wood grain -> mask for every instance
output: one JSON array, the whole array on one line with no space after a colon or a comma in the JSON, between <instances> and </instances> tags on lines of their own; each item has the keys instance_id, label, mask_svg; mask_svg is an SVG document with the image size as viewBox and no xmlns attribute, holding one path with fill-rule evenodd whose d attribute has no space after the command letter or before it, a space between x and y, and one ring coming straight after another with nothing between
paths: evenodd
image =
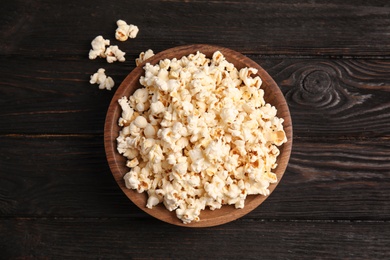
<instances>
[{"instance_id":1,"label":"wood grain","mask_svg":"<svg viewBox=\"0 0 390 260\"><path fill-rule=\"evenodd\" d=\"M108 217L147 217L144 213L128 200L119 188L113 178L106 162L102 136L86 136L82 135L62 136L24 136L0 136L0 180L0 217L30 216L42 217L49 216L90 218L95 216ZM327 220L337 219L344 220L367 220L384 221L390 219L390 207L388 202L390 179L390 144L384 140L374 140L358 141L340 140L337 145L324 141L318 141L296 139L287 170L280 184L272 195L258 208L246 216L251 219L280 219Z\"/></svg>"},{"instance_id":2,"label":"wood grain","mask_svg":"<svg viewBox=\"0 0 390 260\"><path fill-rule=\"evenodd\" d=\"M390 69L388 61L379 60L357 60L353 59L318 60L314 59L306 60L299 60L282 59L280 63L265 61L264 66L275 79L284 93L289 105L292 114L294 126L294 132L301 136L331 137L332 136L341 137L345 135L358 137L363 136L368 137L389 136L390 122L390 78L388 77Z\"/></svg>"},{"instance_id":3,"label":"wood grain","mask_svg":"<svg viewBox=\"0 0 390 260\"><path fill-rule=\"evenodd\" d=\"M85 136L81 135L65 136L17 136L1 136L1 144L0 176L2 180L0 184L0 212L2 217L13 216L56 215L71 216L75 215L92 217L96 214L103 214L107 208L101 206L105 205L116 213L132 214L139 215L128 203L127 198L120 193L107 165L104 152L103 141L103 136ZM105 208L101 212L99 208Z\"/></svg>"},{"instance_id":4,"label":"wood grain","mask_svg":"<svg viewBox=\"0 0 390 260\"><path fill-rule=\"evenodd\" d=\"M266 1L245 0L241 1L173 0L115 1L3 0L0 11L0 259L144 259L148 258L205 259L260 259L389 259L389 189L390 91L390 5L388 0L365 1L361 0L291 1L284 0ZM294 130L294 144L291 159L282 181L273 194L258 208L239 220L216 228L188 229L168 225L147 215L130 202L118 188L109 171L104 152L103 131L105 115L114 91L100 91L88 82L90 75L101 67L119 84L135 66L134 60L140 52L150 48L157 52L176 46L196 43L219 45L241 52L261 65L273 77L287 99L292 117ZM87 60L91 40L100 33L126 52L126 62L108 64L103 59ZM114 40L115 23L118 18L139 26L140 32L136 38L122 43Z\"/></svg>"},{"instance_id":5,"label":"wood grain","mask_svg":"<svg viewBox=\"0 0 390 260\"><path fill-rule=\"evenodd\" d=\"M87 2L54 0L56 1L32 1L26 4L22 1L15 1L3 7L0 12L3 20L0 37L0 55L22 55L38 57L85 57L90 47L91 39L100 34L114 40L115 22L119 19L123 19L140 27L140 33L136 39L118 45L125 51L139 53L150 47L157 52L179 45L199 43L225 46L246 54L281 55L341 55L345 56L390 55L389 21L390 21L388 1L342 1L327 1L320 3L309 1L300 1L293 4L287 1L260 2L256 1L210 1L121 1L111 4L99 0L91 4Z\"/></svg>"},{"instance_id":6,"label":"wood grain","mask_svg":"<svg viewBox=\"0 0 390 260\"><path fill-rule=\"evenodd\" d=\"M381 59L307 59L267 58L257 55L251 55L250 58L262 66L274 79L286 97L291 113L294 126L294 136L301 137L330 138L359 137L390 137L390 61ZM11 60L0 57L0 70L6 75L0 83L0 133L44 134L49 133L60 134L79 133L102 134L106 112L114 92L99 90L97 86L89 84L89 77L101 66L106 66L106 72L113 77L117 84L115 90L133 68L130 64L115 64L108 66L101 63L95 64L88 61L78 61L52 60L48 68L46 60L16 58ZM311 83L317 81L324 85L314 89Z\"/></svg>"},{"instance_id":7,"label":"wood grain","mask_svg":"<svg viewBox=\"0 0 390 260\"><path fill-rule=\"evenodd\" d=\"M260 257L264 259L294 259L298 256L303 259L384 259L389 255L387 246L390 242L388 233L382 231L390 229L389 223L365 222L270 222L246 220L239 220L216 228L194 229L188 229L169 225L156 220L134 219L91 219L87 220L77 219L11 219L0 221L0 249L5 256L14 259L48 258L65 259L77 258L88 259L235 259L243 257L247 259L256 259Z\"/></svg>"}]
</instances>

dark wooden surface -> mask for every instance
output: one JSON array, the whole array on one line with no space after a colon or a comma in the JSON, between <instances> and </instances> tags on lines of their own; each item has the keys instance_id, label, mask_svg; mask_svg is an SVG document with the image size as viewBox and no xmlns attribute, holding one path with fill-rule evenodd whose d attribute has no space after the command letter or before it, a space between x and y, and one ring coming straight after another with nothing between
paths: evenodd
<instances>
[{"instance_id":1,"label":"dark wooden surface","mask_svg":"<svg viewBox=\"0 0 390 260\"><path fill-rule=\"evenodd\" d=\"M0 9L0 259L292 259L390 259L390 1L282 1L80 1L37 1L4 0ZM202 229L192 229L173 226L151 218L131 203L117 186L108 168L103 145L103 128L106 111L114 91L99 90L96 85L89 85L89 77L101 66L119 84L134 67L139 53L150 48L157 52L180 45L195 43L220 45L241 52L264 67L280 86L288 102L293 120L294 138L292 155L286 172L279 186L264 204L241 219L221 226ZM109 39L127 53L125 63L108 64L102 59L88 60L91 39L100 34ZM119 44L113 39L117 19L123 19L140 27L138 37Z\"/></svg>"}]
</instances>

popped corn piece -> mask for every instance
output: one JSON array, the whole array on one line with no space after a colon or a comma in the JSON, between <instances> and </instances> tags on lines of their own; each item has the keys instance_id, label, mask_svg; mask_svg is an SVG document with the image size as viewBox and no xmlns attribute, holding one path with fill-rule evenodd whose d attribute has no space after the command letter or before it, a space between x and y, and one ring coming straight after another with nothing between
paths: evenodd
<instances>
[{"instance_id":1,"label":"popped corn piece","mask_svg":"<svg viewBox=\"0 0 390 260\"><path fill-rule=\"evenodd\" d=\"M254 77L251 77L252 74L256 74L257 73L257 69L251 68L244 68L239 71L239 73L240 79L244 82L245 86L250 87L254 87L257 89L261 86L262 82L261 78L258 76Z\"/></svg>"},{"instance_id":2,"label":"popped corn piece","mask_svg":"<svg viewBox=\"0 0 390 260\"><path fill-rule=\"evenodd\" d=\"M138 159L136 158L131 159L133 160L128 160L126 164L126 165L128 168L132 168L138 165L139 163Z\"/></svg>"},{"instance_id":3,"label":"popped corn piece","mask_svg":"<svg viewBox=\"0 0 390 260\"><path fill-rule=\"evenodd\" d=\"M92 40L91 44L92 48L89 52L89 59L95 59L98 57L106 58L105 50L106 52L106 46L110 45L110 41L105 39L100 35L99 35Z\"/></svg>"},{"instance_id":4,"label":"popped corn piece","mask_svg":"<svg viewBox=\"0 0 390 260\"><path fill-rule=\"evenodd\" d=\"M148 91L144 88L138 88L134 93L129 99L133 106L134 106L139 103L145 103L148 99Z\"/></svg>"},{"instance_id":5,"label":"popped corn piece","mask_svg":"<svg viewBox=\"0 0 390 260\"><path fill-rule=\"evenodd\" d=\"M176 209L179 205L180 201L179 192L174 188L172 184L168 183L167 183L164 188L164 197L163 202L166 208L170 211L172 211Z\"/></svg>"},{"instance_id":6,"label":"popped corn piece","mask_svg":"<svg viewBox=\"0 0 390 260\"><path fill-rule=\"evenodd\" d=\"M123 62L125 61L125 52L121 51L117 45L112 45L108 47L105 52L106 59L108 63L112 63L116 61Z\"/></svg>"},{"instance_id":7,"label":"popped corn piece","mask_svg":"<svg viewBox=\"0 0 390 260\"><path fill-rule=\"evenodd\" d=\"M154 164L157 164L161 162L164 158L164 155L161 146L157 144L154 144L150 150L148 156L147 156L150 162Z\"/></svg>"},{"instance_id":8,"label":"popped corn piece","mask_svg":"<svg viewBox=\"0 0 390 260\"><path fill-rule=\"evenodd\" d=\"M183 175L187 173L188 165L187 161L175 164L173 168L171 169L175 172L181 175Z\"/></svg>"},{"instance_id":9,"label":"popped corn piece","mask_svg":"<svg viewBox=\"0 0 390 260\"><path fill-rule=\"evenodd\" d=\"M144 130L144 134L146 138L152 138L156 137L156 130L153 126L152 124L148 123L145 128Z\"/></svg>"},{"instance_id":10,"label":"popped corn piece","mask_svg":"<svg viewBox=\"0 0 390 260\"><path fill-rule=\"evenodd\" d=\"M218 141L213 141L207 145L206 150L205 148L205 153L208 160L214 163L221 163L225 160L229 153L230 147L229 145L225 144L224 145L220 138Z\"/></svg>"},{"instance_id":11,"label":"popped corn piece","mask_svg":"<svg viewBox=\"0 0 390 260\"><path fill-rule=\"evenodd\" d=\"M154 54L153 50L149 49L145 52L142 52L140 53L138 58L135 60L136 64L136 66L138 66L144 62L146 60L153 56L154 56ZM160 61L160 66L161 68L167 67L167 64L163 64L163 66L161 66L162 65Z\"/></svg>"},{"instance_id":12,"label":"popped corn piece","mask_svg":"<svg viewBox=\"0 0 390 260\"><path fill-rule=\"evenodd\" d=\"M134 112L134 111L130 106L129 102L128 104L128 99L127 97L123 97L119 99L118 102L122 110L122 113L120 119L119 117L118 125L121 126L121 127L126 125L132 117Z\"/></svg>"},{"instance_id":13,"label":"popped corn piece","mask_svg":"<svg viewBox=\"0 0 390 260\"><path fill-rule=\"evenodd\" d=\"M204 186L205 190L210 197L217 201L221 201L224 196L223 195L223 189L225 185L224 180L219 177L218 175L214 175L211 180L210 182L206 182Z\"/></svg>"},{"instance_id":14,"label":"popped corn piece","mask_svg":"<svg viewBox=\"0 0 390 260\"><path fill-rule=\"evenodd\" d=\"M193 149L188 151L190 159L191 159L191 170L196 173L200 173L203 170L207 169L208 164L205 159L203 153L203 151L199 148L201 147L196 147Z\"/></svg>"},{"instance_id":15,"label":"popped corn piece","mask_svg":"<svg viewBox=\"0 0 390 260\"><path fill-rule=\"evenodd\" d=\"M149 124L148 123L145 117L140 115L141 116L137 116L134 120L133 123L134 121L135 126L136 126L141 129L147 128L145 127Z\"/></svg>"},{"instance_id":16,"label":"popped corn piece","mask_svg":"<svg viewBox=\"0 0 390 260\"><path fill-rule=\"evenodd\" d=\"M135 38L137 35L139 31L139 28L136 26L132 24L128 25L125 21L121 20L118 20L116 23L118 27L116 30L115 34L115 38L120 41L126 41L129 37L131 38Z\"/></svg>"},{"instance_id":17,"label":"popped corn piece","mask_svg":"<svg viewBox=\"0 0 390 260\"><path fill-rule=\"evenodd\" d=\"M162 202L162 197L159 193L158 195L155 190L150 189L146 192L148 193L148 198L147 202L146 207L151 209L152 208Z\"/></svg>"},{"instance_id":18,"label":"popped corn piece","mask_svg":"<svg viewBox=\"0 0 390 260\"><path fill-rule=\"evenodd\" d=\"M184 116L188 116L192 114L193 114L194 107L193 104L187 101L183 101L181 105L182 105L183 114Z\"/></svg>"},{"instance_id":19,"label":"popped corn piece","mask_svg":"<svg viewBox=\"0 0 390 260\"><path fill-rule=\"evenodd\" d=\"M187 203L182 203L176 211L176 213L177 217L183 221L183 223L187 224L192 222L193 221L197 222L201 219L199 217L201 210L204 210L205 206L205 200L203 199L195 199L191 198L184 201Z\"/></svg>"},{"instance_id":20,"label":"popped corn piece","mask_svg":"<svg viewBox=\"0 0 390 260\"><path fill-rule=\"evenodd\" d=\"M280 130L273 132L272 136L272 140L274 144L279 145L281 145L287 141L285 133L283 130Z\"/></svg>"},{"instance_id":21,"label":"popped corn piece","mask_svg":"<svg viewBox=\"0 0 390 260\"><path fill-rule=\"evenodd\" d=\"M276 116L276 112L277 112L275 107L270 105L271 104L266 104L260 108L260 111L263 113L261 114L263 119L270 119L275 117Z\"/></svg>"},{"instance_id":22,"label":"popped corn piece","mask_svg":"<svg viewBox=\"0 0 390 260\"><path fill-rule=\"evenodd\" d=\"M129 189L137 189L140 183L138 176L141 170L140 167L137 166L132 169L132 170L125 174L124 178L126 187Z\"/></svg>"},{"instance_id":23,"label":"popped corn piece","mask_svg":"<svg viewBox=\"0 0 390 260\"><path fill-rule=\"evenodd\" d=\"M101 68L97 70L97 72L90 76L90 84L99 84L99 89L104 89L111 90L114 86L115 84L112 78L108 76L106 76L105 71L105 69Z\"/></svg>"},{"instance_id":24,"label":"popped corn piece","mask_svg":"<svg viewBox=\"0 0 390 260\"><path fill-rule=\"evenodd\" d=\"M234 122L235 119L239 113L239 112L233 105L233 107L229 105L225 107L221 110L221 111L220 115L224 123L230 123Z\"/></svg>"},{"instance_id":25,"label":"popped corn piece","mask_svg":"<svg viewBox=\"0 0 390 260\"><path fill-rule=\"evenodd\" d=\"M141 132L141 129L136 125L134 121L132 121L129 126L129 134L134 137L136 137L140 136Z\"/></svg>"},{"instance_id":26,"label":"popped corn piece","mask_svg":"<svg viewBox=\"0 0 390 260\"><path fill-rule=\"evenodd\" d=\"M156 101L158 102L153 102L150 107L150 114L153 115L157 115L166 111L164 110L166 109L164 105L161 101Z\"/></svg>"},{"instance_id":27,"label":"popped corn piece","mask_svg":"<svg viewBox=\"0 0 390 260\"><path fill-rule=\"evenodd\" d=\"M215 52L210 59L198 52L178 59L164 59L154 66L147 62L144 66L145 73L138 82L145 87L137 90L129 98L125 97L118 100L123 111L118 123L122 128L119 134L117 150L127 158L127 166L132 169L124 176L126 188L135 189L139 192L147 191L148 195L146 207L151 208L162 202L169 211L175 211L177 217L185 224L200 220L201 211L207 207L211 210L218 209L227 204L239 208L244 208L247 195L269 195L269 184L277 182L277 175L271 171L277 167L276 159L280 152L278 147L287 141L283 126L283 119L277 117L275 108L264 101L264 92L260 87L262 83L261 78L256 76L257 70L253 68L244 68L239 70L226 60L221 52ZM145 53L137 60L141 63Z\"/></svg>"},{"instance_id":28,"label":"popped corn piece","mask_svg":"<svg viewBox=\"0 0 390 260\"><path fill-rule=\"evenodd\" d=\"M212 56L212 59L215 65L218 65L224 61L225 61L225 57L224 56L220 51L216 51Z\"/></svg>"}]
</instances>

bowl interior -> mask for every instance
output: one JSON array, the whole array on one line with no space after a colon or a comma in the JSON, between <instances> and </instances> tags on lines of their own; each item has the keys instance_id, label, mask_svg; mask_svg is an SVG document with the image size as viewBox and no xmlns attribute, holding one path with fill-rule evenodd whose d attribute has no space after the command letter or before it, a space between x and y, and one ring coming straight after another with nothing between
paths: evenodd
<instances>
[{"instance_id":1,"label":"bowl interior","mask_svg":"<svg viewBox=\"0 0 390 260\"><path fill-rule=\"evenodd\" d=\"M140 76L144 74L143 65L147 62L155 64L161 60L166 58L170 59L175 58L179 59L183 56L199 51L210 57L216 51L220 51L228 61L234 64L236 68L251 67L258 69L258 74L261 78L263 82L262 87L265 91L264 100L277 108L277 116L284 119L283 125L288 141L279 147L280 153L277 159L278 166L274 171L278 178L277 183L271 184L269 188L270 192L272 193L281 180L287 166L290 157L292 144L292 126L290 114L285 98L276 83L260 65L243 55L235 51L223 47L197 44L176 47L161 52L155 55L133 70L125 79L116 91L110 104L107 112L104 131L104 142L107 160L114 178L122 190L131 201L141 209L152 216L165 222L179 226L194 227L204 227L220 225L237 219L248 213L260 205L269 196L255 195L251 195L246 198L244 209L236 209L232 206L225 205L220 209L214 211L207 209L202 211L200 217L200 221L187 224L183 224L176 216L174 212L170 212L161 204L151 209L146 208L147 195L145 193L139 194L134 190L126 189L123 177L129 170L125 165L127 159L118 153L116 148L117 144L116 139L119 134L120 128L117 123L121 113L121 109L118 103L118 99L124 96L129 96L138 88L142 87L139 82Z\"/></svg>"}]
</instances>

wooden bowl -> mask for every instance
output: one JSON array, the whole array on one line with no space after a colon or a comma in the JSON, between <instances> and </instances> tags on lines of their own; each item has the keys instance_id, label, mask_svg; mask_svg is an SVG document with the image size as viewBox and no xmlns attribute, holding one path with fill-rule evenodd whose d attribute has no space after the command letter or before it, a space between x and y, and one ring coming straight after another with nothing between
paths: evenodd
<instances>
[{"instance_id":1,"label":"wooden bowl","mask_svg":"<svg viewBox=\"0 0 390 260\"><path fill-rule=\"evenodd\" d=\"M147 197L146 193L139 194L134 190L126 189L123 177L129 170L125 165L126 159L117 152L117 144L116 139L119 133L120 129L117 123L121 113L121 109L117 101L124 96L129 96L138 88L142 87L139 82L139 77L144 74L143 64L134 69L125 79L121 84L114 95L108 109L106 117L104 132L104 141L107 159L111 170L114 177L119 186L129 199L142 210L154 217L165 222L180 226L193 227L206 227L220 225L238 219L253 210L266 200L269 196L255 195L247 196L244 209L235 209L234 206L223 205L222 208L213 211L208 209L201 211L200 217L201 221L188 224L183 224L181 220L176 217L175 212L170 212L161 204L151 209L146 208ZM156 64L161 60L166 58L170 59L175 58L179 59L183 56L200 51L210 58L214 52L219 50L225 56L226 60L234 64L236 68L251 67L258 69L258 74L261 78L263 82L262 87L265 91L264 100L269 103L277 108L277 116L284 119L284 128L288 141L280 147L280 154L277 160L278 166L275 171L278 178L278 182L270 185L269 190L272 193L282 178L289 160L292 146L292 126L290 114L285 98L277 85L264 69L252 60L237 52L226 48L215 46L197 44L177 47L160 52L146 61L152 64Z\"/></svg>"}]
</instances>

